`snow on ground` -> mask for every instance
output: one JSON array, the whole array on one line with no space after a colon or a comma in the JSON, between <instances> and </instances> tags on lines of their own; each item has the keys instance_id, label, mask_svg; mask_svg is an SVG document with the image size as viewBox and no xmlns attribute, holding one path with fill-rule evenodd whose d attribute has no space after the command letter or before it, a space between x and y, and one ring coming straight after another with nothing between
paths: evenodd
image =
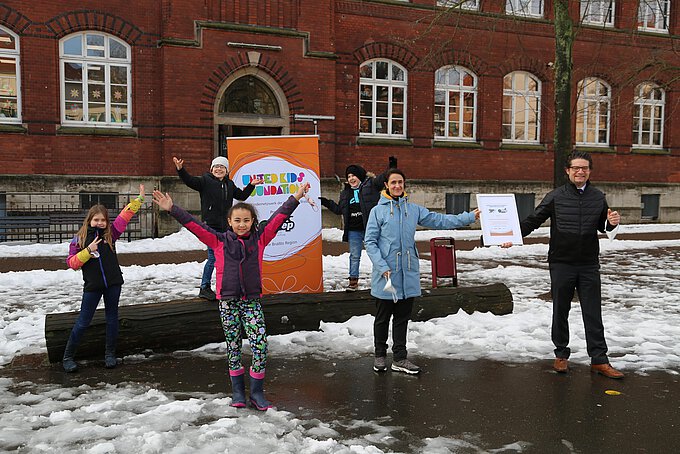
<instances>
[{"instance_id":1,"label":"snow on ground","mask_svg":"<svg viewBox=\"0 0 680 454\"><path fill-rule=\"evenodd\" d=\"M227 405L229 397L221 392L180 396L135 383L64 388L54 385L37 385L0 378L0 451L25 446L32 452L219 452L320 452L383 453L374 445L393 429L381 422L365 421L367 435L349 440L340 438L332 423L299 420L291 412L269 411L264 414L238 413ZM410 324L408 349L413 355L470 360L482 358L521 362L551 358L553 347L550 340L551 303L545 298L549 288L545 243L504 249L488 248L457 252L460 286L471 286L503 281L513 293L514 313L502 317L479 313L469 315L463 312L443 318ZM636 241L602 239L601 244L603 315L612 363L627 372L643 374L653 369L680 374L680 291L676 285L680 264L680 240ZM78 310L82 291L82 274L70 270L34 271L0 273L0 365L7 365L16 355L46 351L43 329L45 313ZM270 337L270 354L280 357L308 354L323 357L353 357L372 353L372 317L366 314L343 323L323 323L319 332L300 332ZM190 263L124 267L125 282L121 301L122 305L195 297L203 263ZM190 234L183 231L162 239L119 243L119 253L202 249ZM345 288L348 254L323 257L325 289L331 291ZM575 304L570 316L572 360L577 363L588 364L580 308ZM13 245L0 245L0 257L31 255L65 255L66 245ZM418 241L438 236L453 236L458 239L478 238L480 231L418 232ZM461 440L423 440L423 451L448 452L446 446L459 446ZM627 226L625 232L680 231L680 224L663 226ZM371 264L364 252L361 264L361 287L367 288ZM211 344L197 350L196 354L224 352L224 344ZM421 259L422 283L430 285L430 262ZM342 232L334 229L324 230L324 240L339 241ZM252 444L252 436L262 440L255 448ZM509 447L508 451L521 451L521 447ZM547 235L547 229L541 229L537 235Z\"/></svg>"}]
</instances>

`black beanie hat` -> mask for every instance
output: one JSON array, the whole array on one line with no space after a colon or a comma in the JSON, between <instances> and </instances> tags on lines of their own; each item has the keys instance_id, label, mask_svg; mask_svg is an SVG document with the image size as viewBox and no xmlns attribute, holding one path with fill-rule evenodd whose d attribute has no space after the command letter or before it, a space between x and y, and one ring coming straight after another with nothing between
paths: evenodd
<instances>
[{"instance_id":1,"label":"black beanie hat","mask_svg":"<svg viewBox=\"0 0 680 454\"><path fill-rule=\"evenodd\" d=\"M347 177L347 175L352 174L356 176L359 180L363 182L365 180L366 176L367 173L365 169L360 166L356 165L351 165L346 168L345 176Z\"/></svg>"}]
</instances>

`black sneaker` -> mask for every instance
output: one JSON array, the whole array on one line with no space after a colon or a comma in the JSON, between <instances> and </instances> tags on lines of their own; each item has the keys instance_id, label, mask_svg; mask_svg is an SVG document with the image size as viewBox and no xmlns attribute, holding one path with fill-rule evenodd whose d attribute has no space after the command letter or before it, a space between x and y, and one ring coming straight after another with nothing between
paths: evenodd
<instances>
[{"instance_id":1,"label":"black sneaker","mask_svg":"<svg viewBox=\"0 0 680 454\"><path fill-rule=\"evenodd\" d=\"M214 293L210 287L201 287L198 295L200 299L201 298L208 300L216 300L216 294Z\"/></svg>"},{"instance_id":2,"label":"black sneaker","mask_svg":"<svg viewBox=\"0 0 680 454\"><path fill-rule=\"evenodd\" d=\"M383 372L387 370L386 359L387 358L383 356L379 356L374 358L374 365L373 367L374 371L379 372Z\"/></svg>"},{"instance_id":3,"label":"black sneaker","mask_svg":"<svg viewBox=\"0 0 680 454\"><path fill-rule=\"evenodd\" d=\"M419 373L421 371L420 367L411 362L407 359L397 361L393 361L391 368L394 371L401 372L414 375Z\"/></svg>"}]
</instances>

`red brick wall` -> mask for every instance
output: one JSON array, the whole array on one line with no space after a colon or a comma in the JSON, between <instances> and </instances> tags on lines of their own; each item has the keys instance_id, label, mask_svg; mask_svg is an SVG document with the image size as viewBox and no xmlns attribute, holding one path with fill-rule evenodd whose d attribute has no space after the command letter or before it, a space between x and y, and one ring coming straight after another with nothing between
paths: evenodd
<instances>
[{"instance_id":1,"label":"red brick wall","mask_svg":"<svg viewBox=\"0 0 680 454\"><path fill-rule=\"evenodd\" d=\"M20 35L23 120L27 133L0 133L0 172L7 174L162 175L174 175L173 154L183 157L194 174L207 169L215 151L213 115L217 92L232 72L248 66L247 49L228 47L228 41L281 46L281 51L262 50L258 69L276 81L285 94L290 114L335 115L336 121L319 120L321 176L343 175L347 164L360 163L373 172L383 170L389 155L395 155L409 178L430 179L548 181L552 180L552 73L547 64L554 60L553 27L547 20L527 20L504 17L504 1L482 1L483 13L454 12L438 17L434 27L427 26L435 15L434 0L422 0L401 4L351 0L209 0L198 2L192 0L88 1L7 0L0 4L0 24ZM672 72L660 70L660 61L678 62L671 50L673 38L635 32L635 10L617 1L617 29L610 31L593 28L580 29L574 51L574 84L582 77L596 75L611 84L613 92L611 135L612 152L594 155L599 177L607 181L680 182L680 140L676 117L680 105ZM60 112L58 40L68 33L87 30L104 30L132 45L133 89L132 115L136 137L58 135ZM407 134L411 145L358 145L358 66L365 58L390 58L409 69ZM434 70L446 64L462 64L479 75L477 131L479 146L463 148L432 147ZM514 70L530 71L542 81L541 150L504 149L501 145L502 76ZM671 155L631 155L633 85L648 79L668 85L664 145ZM197 29L196 21L265 27L251 30L230 27ZM313 123L290 121L291 134L313 134ZM680 8L672 8L675 38L678 34Z\"/></svg>"}]
</instances>

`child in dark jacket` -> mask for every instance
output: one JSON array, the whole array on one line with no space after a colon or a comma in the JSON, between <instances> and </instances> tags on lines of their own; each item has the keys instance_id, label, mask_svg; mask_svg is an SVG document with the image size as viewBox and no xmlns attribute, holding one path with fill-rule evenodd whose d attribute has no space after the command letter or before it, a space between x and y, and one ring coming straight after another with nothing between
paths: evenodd
<instances>
[{"instance_id":1,"label":"child in dark jacket","mask_svg":"<svg viewBox=\"0 0 680 454\"><path fill-rule=\"evenodd\" d=\"M82 269L84 284L80 314L71 332L64 353L62 365L66 372L76 372L78 367L74 357L83 333L90 324L100 300L104 297L106 324L105 368L115 368L117 364L115 352L118 333L118 306L123 279L114 244L125 230L129 222L141 207L144 199L144 185L139 185L140 195L126 206L111 224L107 208L101 204L91 207L81 227L70 244L67 265L74 270Z\"/></svg>"},{"instance_id":2,"label":"child in dark jacket","mask_svg":"<svg viewBox=\"0 0 680 454\"><path fill-rule=\"evenodd\" d=\"M212 161L209 173L207 172L200 176L191 176L184 167L184 160L173 157L173 161L176 167L179 176L188 187L199 192L201 204L201 217L203 222L218 232L225 232L228 228L226 220L228 211L232 206L234 199L245 201L253 191L256 185L263 183L262 179L252 179L250 183L242 189L238 188L229 177L229 162L226 157L218 156ZM211 287L211 282L215 261L215 257L210 248L208 248L208 257L203 271L199 293L199 297L210 300L215 300L216 296Z\"/></svg>"},{"instance_id":3,"label":"child in dark jacket","mask_svg":"<svg viewBox=\"0 0 680 454\"><path fill-rule=\"evenodd\" d=\"M260 300L262 290L261 277L261 264L265 247L275 236L281 226L298 206L300 200L309 189L309 183L303 183L272 215L262 230L258 229L257 213L251 204L239 203L230 208L227 218L230 228L225 232L219 232L198 221L183 209L173 204L171 197L158 191L153 192L154 202L166 210L214 252L216 258L217 280L216 287L222 324L225 335L228 354L228 362L233 394L231 407L246 407L245 393L244 368L241 361L241 327L246 331L253 355L250 371L250 403L259 410L265 410L273 406L264 396L263 387L266 363L267 345L264 316Z\"/></svg>"},{"instance_id":4,"label":"child in dark jacket","mask_svg":"<svg viewBox=\"0 0 680 454\"><path fill-rule=\"evenodd\" d=\"M349 243L349 284L346 291L358 291L360 261L363 248L365 229L371 209L377 205L383 185L384 176L377 177L368 174L364 168L358 165L349 165L345 173L347 182L341 192L337 203L324 197L320 197L321 204L335 214L343 216L343 223L344 231L342 240Z\"/></svg>"}]
</instances>

